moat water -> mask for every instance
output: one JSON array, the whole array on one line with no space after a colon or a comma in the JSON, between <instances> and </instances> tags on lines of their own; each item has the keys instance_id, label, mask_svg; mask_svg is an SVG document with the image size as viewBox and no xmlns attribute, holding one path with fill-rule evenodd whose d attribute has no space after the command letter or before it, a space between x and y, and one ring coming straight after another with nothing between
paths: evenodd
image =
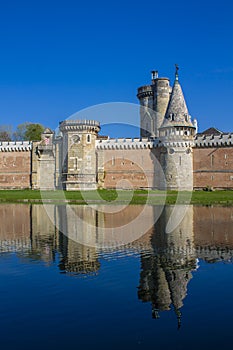
<instances>
[{"instance_id":1,"label":"moat water","mask_svg":"<svg viewBox=\"0 0 233 350\"><path fill-rule=\"evenodd\" d=\"M157 206L81 206L0 204L0 311L1 349L34 349L174 349L229 349L233 341L233 207L209 206L168 206L164 208Z\"/></svg>"}]
</instances>

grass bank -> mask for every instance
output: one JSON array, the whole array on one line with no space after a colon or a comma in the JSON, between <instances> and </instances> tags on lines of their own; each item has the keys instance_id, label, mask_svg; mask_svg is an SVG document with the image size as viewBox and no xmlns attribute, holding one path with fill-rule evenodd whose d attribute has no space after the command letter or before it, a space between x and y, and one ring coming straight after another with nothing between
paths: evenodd
<instances>
[{"instance_id":1,"label":"grass bank","mask_svg":"<svg viewBox=\"0 0 233 350\"><path fill-rule=\"evenodd\" d=\"M207 192L203 191L183 192L170 191L140 190L133 191L123 190L117 192L114 190L107 190L90 191L77 191L73 192L55 191L22 190L0 190L0 202L15 203L42 203L43 201L49 203L73 203L78 204L93 203L100 204L111 203L115 204L120 203L143 204L147 203L152 204L174 204L177 202L184 205L185 203L209 205L214 204L233 205L233 191L217 191Z\"/></svg>"}]
</instances>

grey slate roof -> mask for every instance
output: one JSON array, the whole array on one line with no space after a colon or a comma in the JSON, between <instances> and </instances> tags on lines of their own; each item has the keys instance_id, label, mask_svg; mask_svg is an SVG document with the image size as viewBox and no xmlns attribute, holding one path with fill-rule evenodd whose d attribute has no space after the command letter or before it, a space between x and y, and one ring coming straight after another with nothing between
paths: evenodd
<instances>
[{"instance_id":1,"label":"grey slate roof","mask_svg":"<svg viewBox=\"0 0 233 350\"><path fill-rule=\"evenodd\" d=\"M177 81L176 79L173 87L172 92L168 106L166 113L165 118L169 119L170 115L174 113L174 117L175 121L184 121L186 115L188 115L188 110L186 104L181 87L178 80Z\"/></svg>"},{"instance_id":2,"label":"grey slate roof","mask_svg":"<svg viewBox=\"0 0 233 350\"><path fill-rule=\"evenodd\" d=\"M211 127L209 128L204 131L200 133L197 134L204 135L219 135L223 134L223 132L213 127Z\"/></svg>"},{"instance_id":3,"label":"grey slate roof","mask_svg":"<svg viewBox=\"0 0 233 350\"><path fill-rule=\"evenodd\" d=\"M174 83L170 99L165 116L165 118L161 128L169 126L185 126L194 127L194 126L191 121L191 117L189 115L188 109L185 101L181 86L178 80L178 77L176 77L175 83Z\"/></svg>"}]
</instances>

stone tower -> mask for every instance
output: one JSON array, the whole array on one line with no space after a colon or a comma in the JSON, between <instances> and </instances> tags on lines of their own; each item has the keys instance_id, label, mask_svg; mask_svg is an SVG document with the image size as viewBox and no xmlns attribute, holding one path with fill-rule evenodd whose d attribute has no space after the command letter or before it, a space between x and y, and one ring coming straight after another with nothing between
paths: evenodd
<instances>
[{"instance_id":1,"label":"stone tower","mask_svg":"<svg viewBox=\"0 0 233 350\"><path fill-rule=\"evenodd\" d=\"M49 190L55 190L55 176L54 178L55 170L55 157L54 132L50 128L46 128L41 135L41 141L32 142L32 172L31 177L32 185L32 189Z\"/></svg>"},{"instance_id":2,"label":"stone tower","mask_svg":"<svg viewBox=\"0 0 233 350\"><path fill-rule=\"evenodd\" d=\"M60 150L62 178L61 180L63 189L67 190L90 189L95 189L97 184L96 180L97 176L96 155L95 145L97 136L100 129L100 125L99 122L92 120L67 120L60 123L60 130L62 133L63 142L61 144L61 150Z\"/></svg>"},{"instance_id":3,"label":"stone tower","mask_svg":"<svg viewBox=\"0 0 233 350\"><path fill-rule=\"evenodd\" d=\"M169 101L170 97L171 89L168 78L158 78L158 71L152 71L152 78L151 85L146 85L139 88L137 96L140 102L140 117L141 137L146 137L159 138L159 129L163 122Z\"/></svg>"},{"instance_id":4,"label":"stone tower","mask_svg":"<svg viewBox=\"0 0 233 350\"><path fill-rule=\"evenodd\" d=\"M159 130L160 145L161 149L160 162L165 175L166 184L161 184L161 188L165 188L175 190L193 190L193 153L192 148L194 144L195 127L192 122L190 117L179 81L178 76L178 67L176 66L175 80L170 99L164 120Z\"/></svg>"}]
</instances>

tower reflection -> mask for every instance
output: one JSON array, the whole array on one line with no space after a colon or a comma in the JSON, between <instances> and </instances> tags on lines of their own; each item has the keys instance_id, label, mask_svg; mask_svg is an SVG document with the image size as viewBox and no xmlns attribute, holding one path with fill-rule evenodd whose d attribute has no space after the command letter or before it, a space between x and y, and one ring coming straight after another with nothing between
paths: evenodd
<instances>
[{"instance_id":1,"label":"tower reflection","mask_svg":"<svg viewBox=\"0 0 233 350\"><path fill-rule=\"evenodd\" d=\"M27 263L42 261L47 265L56 264L60 272L78 276L100 273L101 257L106 257L109 261L116 251L121 251L120 256L134 255L139 256L141 265L140 278L138 289L138 298L143 302L151 302L152 317L158 318L163 311L170 310L176 313L179 327L181 323L181 313L192 275L197 266L197 259L201 259L209 263L224 261L233 262L233 207L207 206L184 206L180 205L177 209L182 213L186 210L183 220L171 233L166 233L166 225L173 212L174 206L166 206L163 210L158 206L135 206L119 207L109 206L103 207L99 206L59 205L51 205L0 204L0 255L13 253ZM144 222L151 228L144 232ZM134 219L140 217L139 222ZM130 226L126 225L131 222Z\"/></svg>"},{"instance_id":2,"label":"tower reflection","mask_svg":"<svg viewBox=\"0 0 233 350\"><path fill-rule=\"evenodd\" d=\"M181 317L181 309L183 305L183 301L187 294L187 287L189 282L192 277L192 270L196 269L196 256L194 243L193 220L193 206L186 207L181 205L178 209L182 212L187 209L185 217L179 225L170 233L166 233L166 226L174 208L173 206L165 207L159 219L154 226L150 239L153 252L151 255L142 255L141 260L140 284L138 290L138 297L144 302L151 302L152 306L152 317L159 318L159 312L167 310L174 309L178 319L178 327L180 327Z\"/></svg>"}]
</instances>

